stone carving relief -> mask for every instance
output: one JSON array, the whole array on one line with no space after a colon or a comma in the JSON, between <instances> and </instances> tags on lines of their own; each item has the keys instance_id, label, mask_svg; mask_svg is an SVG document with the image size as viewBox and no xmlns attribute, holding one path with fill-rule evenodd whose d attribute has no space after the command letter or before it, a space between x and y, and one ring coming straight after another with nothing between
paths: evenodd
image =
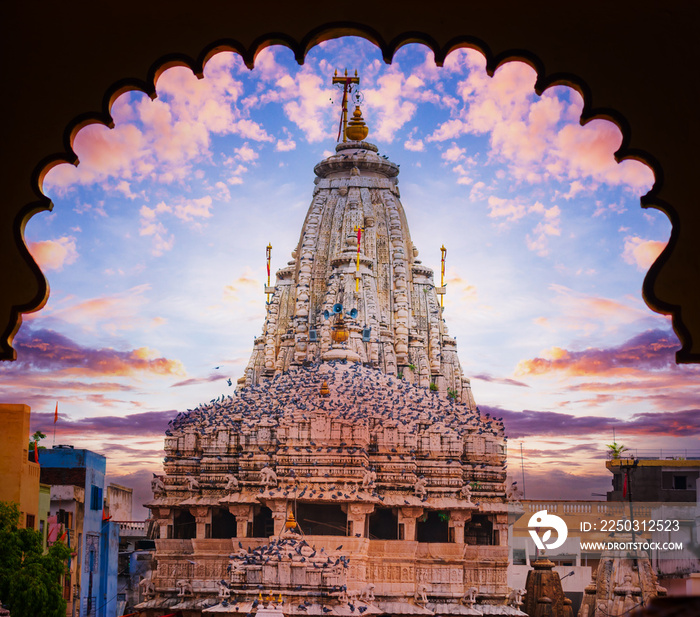
<instances>
[{"instance_id":1,"label":"stone carving relief","mask_svg":"<svg viewBox=\"0 0 700 617\"><path fill-rule=\"evenodd\" d=\"M192 585L190 581L185 579L181 579L177 581L176 586L178 590L177 597L183 597L192 596L194 592L193 591Z\"/></svg>"},{"instance_id":2,"label":"stone carving relief","mask_svg":"<svg viewBox=\"0 0 700 617\"><path fill-rule=\"evenodd\" d=\"M416 481L414 485L414 494L418 497L423 498L427 496L427 482L425 478L421 476Z\"/></svg>"},{"instance_id":3,"label":"stone carving relief","mask_svg":"<svg viewBox=\"0 0 700 617\"><path fill-rule=\"evenodd\" d=\"M162 477L154 474L154 476L151 482L151 489L154 495L159 495L165 493L165 486L163 482Z\"/></svg>"},{"instance_id":4,"label":"stone carving relief","mask_svg":"<svg viewBox=\"0 0 700 617\"><path fill-rule=\"evenodd\" d=\"M231 492L235 492L239 491L239 482L236 476L232 474L227 474L227 482L225 488L226 491Z\"/></svg>"},{"instance_id":5,"label":"stone carving relief","mask_svg":"<svg viewBox=\"0 0 700 617\"><path fill-rule=\"evenodd\" d=\"M414 595L414 599L415 603L424 607L428 604L427 592L429 591L429 587L424 584L419 584Z\"/></svg>"},{"instance_id":6,"label":"stone carving relief","mask_svg":"<svg viewBox=\"0 0 700 617\"><path fill-rule=\"evenodd\" d=\"M264 466L260 471L260 479L262 484L266 487L276 487L278 483L278 477L275 471L268 466Z\"/></svg>"}]
</instances>

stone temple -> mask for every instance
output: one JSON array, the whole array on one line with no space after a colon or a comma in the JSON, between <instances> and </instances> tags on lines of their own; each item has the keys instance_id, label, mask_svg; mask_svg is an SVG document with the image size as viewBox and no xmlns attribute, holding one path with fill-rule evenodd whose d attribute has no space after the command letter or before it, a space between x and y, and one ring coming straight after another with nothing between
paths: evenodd
<instances>
[{"instance_id":1,"label":"stone temple","mask_svg":"<svg viewBox=\"0 0 700 617\"><path fill-rule=\"evenodd\" d=\"M316 165L313 197L290 263L277 272L275 285L268 287L267 317L235 395L216 398L176 417L166 432L164 474L154 477L151 511L161 533L156 541L156 570L142 582L143 602L136 609L149 617L180 611L185 617L213 613L359 617L365 615L520 615L521 596L506 587L508 512L505 482L506 442L502 421L479 412L458 360L455 339L448 335L432 270L419 262L399 195L397 166L365 140L368 130L357 106L333 155Z\"/></svg>"}]
</instances>

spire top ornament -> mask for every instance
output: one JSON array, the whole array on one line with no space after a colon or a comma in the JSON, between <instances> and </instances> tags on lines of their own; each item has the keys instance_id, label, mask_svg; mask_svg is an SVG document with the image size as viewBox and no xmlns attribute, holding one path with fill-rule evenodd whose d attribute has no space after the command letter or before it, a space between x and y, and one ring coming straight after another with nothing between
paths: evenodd
<instances>
[{"instance_id":1,"label":"spire top ornament","mask_svg":"<svg viewBox=\"0 0 700 617\"><path fill-rule=\"evenodd\" d=\"M337 69L332 79L332 84L343 88L343 95L341 105L341 113L337 141L340 142L342 137L342 142L353 141L360 141L366 138L369 130L362 117L360 106L363 98L359 88L360 79L356 69L354 76L349 76L346 68L344 74L339 76ZM355 103L355 107L352 118L348 123L348 98L351 94Z\"/></svg>"}]
</instances>

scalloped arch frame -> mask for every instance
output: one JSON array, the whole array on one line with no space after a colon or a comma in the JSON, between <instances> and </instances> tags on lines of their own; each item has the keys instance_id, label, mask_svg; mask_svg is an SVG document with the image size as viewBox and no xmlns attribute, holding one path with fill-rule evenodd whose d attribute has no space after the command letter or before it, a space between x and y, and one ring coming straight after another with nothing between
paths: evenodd
<instances>
[{"instance_id":1,"label":"scalloped arch frame","mask_svg":"<svg viewBox=\"0 0 700 617\"><path fill-rule=\"evenodd\" d=\"M693 338L682 318L681 306L668 303L655 294L655 282L678 244L680 217L671 205L658 196L665 181L661 163L648 151L630 147L632 130L624 115L615 109L594 106L592 92L584 79L572 73L559 72L547 74L544 63L536 54L525 49L514 48L495 54L483 39L467 35L454 37L442 45L426 31L406 31L388 41L373 27L358 22L341 21L328 23L313 29L299 39L279 31L259 36L247 46L235 38L218 39L204 47L196 57L180 53L165 54L152 63L145 79L129 77L116 81L103 95L100 111L80 113L63 130L63 151L46 156L35 165L31 180L31 188L37 199L21 208L16 216L12 235L17 253L28 269L20 275L34 277L36 293L30 299L10 306L8 319L0 336L0 360L15 360L16 356L12 341L21 324L22 314L42 309L48 298L48 284L42 272L27 250L23 237L25 224L35 213L52 209L51 201L42 193L43 178L53 166L63 163L79 164L72 147L75 136L83 127L93 123L100 123L110 128L115 127L110 111L113 103L123 92L139 90L156 99L156 82L163 72L173 66L186 66L202 79L205 63L218 52L229 51L239 54L248 68L252 69L259 52L270 45L283 45L291 49L298 63L302 65L309 50L320 42L345 36L358 36L370 41L380 49L385 62L390 64L398 48L411 43L421 43L433 51L437 66L442 66L449 52L466 47L476 49L485 56L487 73L492 76L498 67L510 61L521 61L530 65L537 73L535 91L540 95L551 86L564 85L573 88L582 96L584 104L580 122L584 124L594 119L605 119L615 123L622 133L622 143L615 155L615 160L635 159L649 166L655 175L654 187L640 199L643 208L654 207L666 213L672 224L671 236L666 247L651 267L644 280L643 297L652 310L670 315L683 346L676 354L677 362L700 362L700 352L693 350Z\"/></svg>"}]
</instances>

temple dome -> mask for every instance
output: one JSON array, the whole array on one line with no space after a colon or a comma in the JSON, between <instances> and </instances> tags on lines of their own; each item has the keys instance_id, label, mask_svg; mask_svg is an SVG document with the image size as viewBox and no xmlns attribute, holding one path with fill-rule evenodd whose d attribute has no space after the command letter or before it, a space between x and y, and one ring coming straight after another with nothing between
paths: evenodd
<instances>
[{"instance_id":1,"label":"temple dome","mask_svg":"<svg viewBox=\"0 0 700 617\"><path fill-rule=\"evenodd\" d=\"M354 167L362 173L391 178L398 176L399 170L398 165L379 155L377 145L364 141L339 142L336 146L336 153L320 162L315 166L314 171L319 178L331 178L351 174Z\"/></svg>"}]
</instances>

